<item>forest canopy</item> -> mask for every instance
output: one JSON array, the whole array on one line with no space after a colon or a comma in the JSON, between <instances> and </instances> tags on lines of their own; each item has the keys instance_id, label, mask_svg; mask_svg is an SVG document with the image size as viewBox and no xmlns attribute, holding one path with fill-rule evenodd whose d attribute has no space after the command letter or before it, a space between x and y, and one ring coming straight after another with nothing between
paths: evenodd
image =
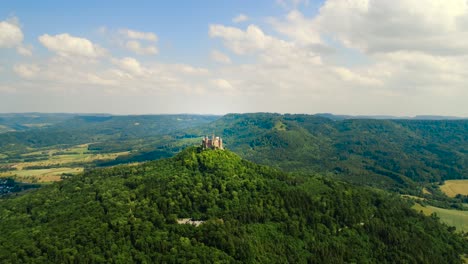
<instances>
[{"instance_id":1,"label":"forest canopy","mask_svg":"<svg viewBox=\"0 0 468 264\"><path fill-rule=\"evenodd\" d=\"M135 166L122 166L93 170L24 195L0 200L0 233L0 259L2 263L28 262L41 263L109 263L163 263L189 262L194 263L218 262L229 263L327 263L348 262L371 263L392 263L397 259L402 262L415 263L460 263L460 254L468 252L466 240L446 226L439 223L436 217L426 217L410 208L410 202L401 200L398 196L374 189L354 186L318 175L291 174L244 160L230 151L214 150L202 150L196 147L190 147L172 158L149 162ZM197 226L176 223L179 218L188 218L205 222Z\"/></svg>"}]
</instances>

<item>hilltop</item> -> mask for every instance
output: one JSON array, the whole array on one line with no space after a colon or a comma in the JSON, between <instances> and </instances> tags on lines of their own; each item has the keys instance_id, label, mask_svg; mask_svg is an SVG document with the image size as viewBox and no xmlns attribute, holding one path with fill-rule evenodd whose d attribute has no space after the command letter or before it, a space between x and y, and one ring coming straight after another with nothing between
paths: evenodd
<instances>
[{"instance_id":1,"label":"hilltop","mask_svg":"<svg viewBox=\"0 0 468 264\"><path fill-rule=\"evenodd\" d=\"M24 126L24 122L39 124L48 118L51 124L43 127L34 127L27 130L0 134L0 171L12 171L8 175L17 173L11 169L19 163L27 167L38 168L36 163L50 159L50 154L72 153L83 146L87 148L83 157L74 157L72 162L57 165L56 161L44 162L39 169L58 170L56 166L61 166L68 171L80 171L86 168L108 166L171 157L186 147L200 142L201 137L215 133L223 137L226 147L248 160L291 172L320 173L355 183L421 196L424 189L438 189L437 185L446 180L466 179L468 174L468 120L403 120L349 119L325 114L311 115L293 114L254 113L250 114L230 114L223 116L178 115L136 116L114 116L106 115L70 116L12 115L7 123L13 121ZM38 171L24 172L17 172L33 179ZM88 159L101 154L107 159Z\"/></svg>"},{"instance_id":2,"label":"hilltop","mask_svg":"<svg viewBox=\"0 0 468 264\"><path fill-rule=\"evenodd\" d=\"M343 179L392 190L407 189L414 189L421 183L432 183L452 179L468 178L468 120L391 120L353 119L335 120L317 115L255 113L253 114L230 114L203 126L199 129L187 129L186 135L202 134L211 131L224 136L226 146L246 159L259 163L278 167L286 171L329 172Z\"/></svg>"},{"instance_id":3,"label":"hilltop","mask_svg":"<svg viewBox=\"0 0 468 264\"><path fill-rule=\"evenodd\" d=\"M115 263L147 262L154 263L196 261L200 262L249 263L257 262L268 263L323 263L327 262L392 263L397 259L402 262L419 263L459 263L459 254L467 251L465 240L435 218L426 217L410 209L410 202L382 191L354 186L317 175L295 175L247 161L227 150L203 150L199 147L189 147L172 158L135 165L92 170L19 197L0 200L0 233L0 260L4 263L16 262L55 263L80 262ZM179 218L190 218L203 223L198 226L176 224Z\"/></svg>"}]
</instances>

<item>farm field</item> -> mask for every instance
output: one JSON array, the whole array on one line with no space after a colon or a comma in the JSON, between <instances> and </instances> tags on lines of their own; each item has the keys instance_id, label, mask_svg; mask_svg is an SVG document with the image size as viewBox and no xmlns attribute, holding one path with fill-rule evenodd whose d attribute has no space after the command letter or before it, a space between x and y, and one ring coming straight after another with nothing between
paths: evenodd
<instances>
[{"instance_id":1,"label":"farm field","mask_svg":"<svg viewBox=\"0 0 468 264\"><path fill-rule=\"evenodd\" d=\"M37 183L46 183L61 180L63 174L67 175L81 173L84 169L84 165L100 160L113 160L119 156L128 155L130 152L102 153L95 153L91 151L88 151L88 144L83 144L68 148L58 148L35 150L32 149L32 152L20 155L26 160L37 159L33 161L28 161L5 163L2 166L11 168L12 170L0 172L0 177L11 177L20 182Z\"/></svg>"},{"instance_id":2,"label":"farm field","mask_svg":"<svg viewBox=\"0 0 468 264\"><path fill-rule=\"evenodd\" d=\"M12 171L0 173L0 177L9 177L14 178L17 182L34 183L45 183L49 182L60 181L63 174L75 174L83 172L84 168L82 167L77 167L73 168L67 167L59 167L61 168L39 169L32 169Z\"/></svg>"},{"instance_id":3,"label":"farm field","mask_svg":"<svg viewBox=\"0 0 468 264\"><path fill-rule=\"evenodd\" d=\"M457 194L468 195L468 180L447 180L440 188L442 192L444 192L447 196L451 197L455 197Z\"/></svg>"},{"instance_id":4,"label":"farm field","mask_svg":"<svg viewBox=\"0 0 468 264\"><path fill-rule=\"evenodd\" d=\"M442 222L450 226L455 226L457 229L457 231L461 231L468 232L468 211L464 211L445 209L427 205L428 206L423 206L417 203L412 207L412 208L418 211L422 211L426 215L430 215L435 212Z\"/></svg>"}]
</instances>

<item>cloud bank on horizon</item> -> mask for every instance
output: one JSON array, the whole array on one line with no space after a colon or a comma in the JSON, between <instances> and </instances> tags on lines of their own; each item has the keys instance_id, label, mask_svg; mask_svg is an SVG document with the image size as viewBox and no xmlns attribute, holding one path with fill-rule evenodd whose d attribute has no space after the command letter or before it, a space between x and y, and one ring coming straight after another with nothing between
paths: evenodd
<instances>
[{"instance_id":1,"label":"cloud bank on horizon","mask_svg":"<svg viewBox=\"0 0 468 264\"><path fill-rule=\"evenodd\" d=\"M27 30L31 25L23 24L23 17L6 14L0 26L0 112L103 112L123 114L156 113L201 113L256 112L261 111L299 113L328 112L350 114L374 114L407 115L430 114L468 116L468 24L468 2L464 0L426 0L423 7L420 0L397 0L391 1L369 0L328 0L319 3L316 11L310 11L311 1L291 0L278 0L271 2L276 15L256 15L254 7L243 10L240 6L221 22L217 19L205 25L205 34L192 37L192 43L172 43L172 39L164 39L159 33L132 27L97 24L88 28L58 32L54 29L34 35ZM169 50L184 45L203 59L197 60L181 55L174 59L165 57ZM194 43L201 40L209 44L202 48ZM192 30L191 25L186 25L186 31L178 34L187 34Z\"/></svg>"}]
</instances>

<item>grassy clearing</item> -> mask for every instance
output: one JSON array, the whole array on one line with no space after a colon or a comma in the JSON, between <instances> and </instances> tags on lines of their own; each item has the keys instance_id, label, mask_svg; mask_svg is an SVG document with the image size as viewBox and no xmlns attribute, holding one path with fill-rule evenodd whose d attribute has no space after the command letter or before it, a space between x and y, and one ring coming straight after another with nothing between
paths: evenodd
<instances>
[{"instance_id":1,"label":"grassy clearing","mask_svg":"<svg viewBox=\"0 0 468 264\"><path fill-rule=\"evenodd\" d=\"M415 200L426 200L426 199L421 197L410 195L403 194L405 195L401 195L401 197Z\"/></svg>"},{"instance_id":2,"label":"grassy clearing","mask_svg":"<svg viewBox=\"0 0 468 264\"><path fill-rule=\"evenodd\" d=\"M423 190L423 194L431 194L433 193L429 192L427 188L423 188L422 192Z\"/></svg>"},{"instance_id":3,"label":"grassy clearing","mask_svg":"<svg viewBox=\"0 0 468 264\"><path fill-rule=\"evenodd\" d=\"M22 157L26 159L36 157L45 158L44 160L10 163L9 165L17 170L0 173L0 177L14 177L17 181L26 182L50 182L60 180L63 173L70 174L76 174L83 171L83 165L89 163L99 160L112 160L120 156L129 154L129 152L108 153L102 154L88 151L88 144L83 144L68 148L46 148L38 150L34 149L30 152L22 155Z\"/></svg>"},{"instance_id":4,"label":"grassy clearing","mask_svg":"<svg viewBox=\"0 0 468 264\"><path fill-rule=\"evenodd\" d=\"M280 121L279 121L275 123L274 129L278 130L279 131L286 131L286 125Z\"/></svg>"},{"instance_id":5,"label":"grassy clearing","mask_svg":"<svg viewBox=\"0 0 468 264\"><path fill-rule=\"evenodd\" d=\"M45 148L40 150L30 149L33 151L21 155L22 157L39 156L37 155L51 156L59 154L74 154L78 153L83 154L88 152L88 145L90 144L81 144L83 145L78 145L73 147L67 148Z\"/></svg>"},{"instance_id":6,"label":"grassy clearing","mask_svg":"<svg viewBox=\"0 0 468 264\"><path fill-rule=\"evenodd\" d=\"M98 160L111 160L123 155L128 155L130 152L125 152L109 153L101 154L95 153L88 151L88 144L80 145L71 148L61 149L53 149L40 151L36 151L22 155L25 157L37 155L43 155L47 157L47 160L34 161L28 162L19 162L12 165L19 170L22 170L27 167L36 166L65 166L78 163L82 164L85 163L89 163Z\"/></svg>"},{"instance_id":7,"label":"grassy clearing","mask_svg":"<svg viewBox=\"0 0 468 264\"><path fill-rule=\"evenodd\" d=\"M430 215L435 212L442 222L450 226L455 226L457 229L457 231L461 231L468 232L468 211L464 211L445 209L431 206L427 205L428 206L423 206L417 203L412 207L412 208L418 211L422 211L426 215Z\"/></svg>"},{"instance_id":8,"label":"grassy clearing","mask_svg":"<svg viewBox=\"0 0 468 264\"><path fill-rule=\"evenodd\" d=\"M62 174L66 173L67 174L77 174L83 172L83 168L75 168L64 167L60 168L43 169L27 170L22 170L0 173L0 177L11 177L20 182L37 183L35 182L43 183L56 181L60 181Z\"/></svg>"},{"instance_id":9,"label":"grassy clearing","mask_svg":"<svg viewBox=\"0 0 468 264\"><path fill-rule=\"evenodd\" d=\"M451 197L455 197L457 194L468 195L468 180L448 180L443 183L445 184L440 187L440 188L442 192L444 192L447 196Z\"/></svg>"}]
</instances>

